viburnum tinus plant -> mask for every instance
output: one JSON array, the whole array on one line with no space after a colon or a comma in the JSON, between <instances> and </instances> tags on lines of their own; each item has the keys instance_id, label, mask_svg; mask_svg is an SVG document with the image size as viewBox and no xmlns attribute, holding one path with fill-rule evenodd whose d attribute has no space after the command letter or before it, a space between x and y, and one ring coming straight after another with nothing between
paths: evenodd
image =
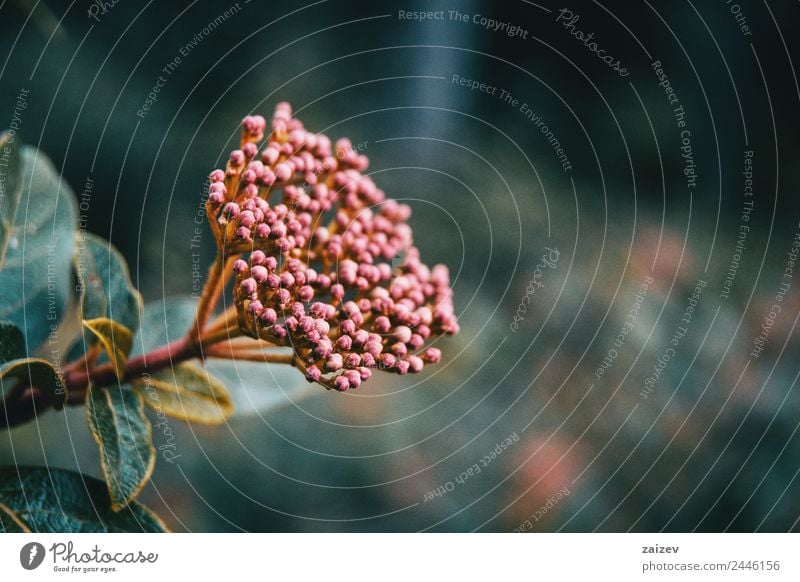
<instances>
[{"instance_id":1,"label":"viburnum tinus plant","mask_svg":"<svg viewBox=\"0 0 800 582\"><path fill-rule=\"evenodd\" d=\"M232 387L215 378L217 361L290 365L309 382L340 392L357 389L378 371L400 374L417 373L442 357L436 338L459 331L446 266L426 267L413 243L409 207L386 196L365 172L369 163L345 138L333 143L327 136L306 130L285 102L275 109L270 130L261 115L244 118L240 147L231 153L224 169L211 171L204 208L218 251L190 320L181 330L170 329L166 308L143 306L121 255L107 241L78 230L75 199L47 159L34 148L18 148L9 133L0 142L0 331L0 426L10 428L38 417L46 409L85 404L89 427L98 445L105 484L72 471L30 467L0 468L0 531L158 531L165 528L157 517L134 500L151 475L156 457L151 424L143 409L149 405L156 413L208 424L224 423L233 411ZM168 328L151 331L160 316ZM265 372L263 390L271 389Z\"/></svg>"}]
</instances>

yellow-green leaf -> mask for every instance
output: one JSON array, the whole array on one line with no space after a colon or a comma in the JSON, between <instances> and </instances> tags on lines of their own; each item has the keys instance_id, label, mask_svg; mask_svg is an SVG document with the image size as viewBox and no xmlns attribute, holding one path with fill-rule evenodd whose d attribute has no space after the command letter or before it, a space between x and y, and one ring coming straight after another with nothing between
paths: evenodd
<instances>
[{"instance_id":1,"label":"yellow-green leaf","mask_svg":"<svg viewBox=\"0 0 800 582\"><path fill-rule=\"evenodd\" d=\"M224 423L232 414L234 409L231 397L224 385L202 368L188 363L182 363L170 369L155 373L134 383L135 387L143 397L146 404L157 412L188 421L212 425Z\"/></svg>"},{"instance_id":2,"label":"yellow-green leaf","mask_svg":"<svg viewBox=\"0 0 800 582\"><path fill-rule=\"evenodd\" d=\"M118 511L128 505L138 494L150 478L155 462L155 449L152 443L152 427L145 415L141 397L128 387L117 387L101 388L90 386L87 402L87 418L91 432L99 446L101 465L108 488L113 510Z\"/></svg>"},{"instance_id":3,"label":"yellow-green leaf","mask_svg":"<svg viewBox=\"0 0 800 582\"><path fill-rule=\"evenodd\" d=\"M4 504L0 503L0 533L30 533L30 530L26 524L20 519L18 515Z\"/></svg>"},{"instance_id":4,"label":"yellow-green leaf","mask_svg":"<svg viewBox=\"0 0 800 582\"><path fill-rule=\"evenodd\" d=\"M117 378L123 380L125 365L127 361L127 356L131 350L133 339L133 334L128 328L116 322L106 318L99 318L90 320L84 320L83 325L95 335L101 343L114 367Z\"/></svg>"},{"instance_id":5,"label":"yellow-green leaf","mask_svg":"<svg viewBox=\"0 0 800 582\"><path fill-rule=\"evenodd\" d=\"M0 368L0 383L5 391L5 383L10 380L24 382L31 386L44 390L56 408L61 408L67 402L67 393L63 379L60 374L48 360L37 358L28 358L26 359L17 359L3 364Z\"/></svg>"}]
</instances>

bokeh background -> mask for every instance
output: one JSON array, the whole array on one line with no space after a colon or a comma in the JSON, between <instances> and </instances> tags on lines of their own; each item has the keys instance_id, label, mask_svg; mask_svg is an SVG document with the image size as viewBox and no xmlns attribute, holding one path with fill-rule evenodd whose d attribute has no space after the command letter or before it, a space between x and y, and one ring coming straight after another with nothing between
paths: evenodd
<instances>
[{"instance_id":1,"label":"bokeh background","mask_svg":"<svg viewBox=\"0 0 800 582\"><path fill-rule=\"evenodd\" d=\"M800 272L787 270L800 224L798 164L800 90L797 77L799 4L794 1L569 2L575 29L565 28L564 7L546 0L393 2L115 1L6 0L0 3L0 126L9 125L19 91L28 90L19 136L47 153L77 194L93 180L86 225L121 249L147 302L189 295L192 285L191 239L205 176L235 147L241 117L254 112L270 115L275 103L288 99L309 128L363 144L374 180L391 196L411 203L416 243L426 260L450 265L463 332L444 343L444 362L414 377L379 376L354 393L295 390L299 377L266 371L245 380L260 382L273 407L245 409L224 427L204 428L171 421L180 457L174 464L159 459L152 482L140 497L176 531L797 531L800 514L798 407ZM80 408L44 414L34 423L0 434L0 464L46 464L100 475L96 451ZM689 326L651 390L645 388L679 327L698 281L706 282ZM604 63L569 31L583 30L626 68L624 77ZM790 283L760 356L750 353L783 283ZM652 64L659 61L686 114L682 129ZM181 56L146 115L137 115L165 66ZM681 130L689 131L695 181L687 180ZM442 11L442 20L404 20L400 11ZM453 83L453 75L497 87L494 95ZM752 150L753 196L745 197L744 158ZM536 269L548 248L559 251L552 266ZM201 240L203 262L211 261L213 240ZM481 24L481 16L509 25L495 31ZM569 168L554 153L553 138L562 146ZM748 222L741 219L746 199L754 202ZM552 136L525 113L536 112ZM737 250L741 224L751 227ZM614 344L627 321L625 341Z\"/></svg>"}]
</instances>

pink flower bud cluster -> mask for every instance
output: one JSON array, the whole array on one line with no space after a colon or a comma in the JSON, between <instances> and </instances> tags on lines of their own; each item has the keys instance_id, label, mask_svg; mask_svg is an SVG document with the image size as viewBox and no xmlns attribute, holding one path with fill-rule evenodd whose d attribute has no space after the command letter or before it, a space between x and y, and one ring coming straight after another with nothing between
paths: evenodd
<instances>
[{"instance_id":1,"label":"pink flower bud cluster","mask_svg":"<svg viewBox=\"0 0 800 582\"><path fill-rule=\"evenodd\" d=\"M321 215L341 206L346 212L337 217L340 223L348 224L355 211L379 204L385 200L385 194L377 188L371 178L360 173L368 167L368 159L354 151L349 140L343 139L333 145L327 136L306 131L300 121L291 117L291 107L282 102L277 106L272 122L273 130L266 144L259 149L258 143L263 139L267 121L262 116L248 116L243 120L241 147L231 153L225 170L211 172L206 208L212 228L228 253L241 253L255 248L285 255L296 249L312 251L322 243L348 245L340 236L327 237L324 228L319 230ZM407 235L404 229L400 229L399 236ZM377 240L380 245L384 238L378 235ZM398 213L408 212L402 207Z\"/></svg>"},{"instance_id":2,"label":"pink flower bud cluster","mask_svg":"<svg viewBox=\"0 0 800 582\"><path fill-rule=\"evenodd\" d=\"M243 119L242 147L232 153L225 170L213 171L207 204L208 217L226 256L250 253L234 262L234 299L244 334L294 349L296 365L304 371L307 379L341 391L357 387L377 369L399 373L420 372L426 363L437 363L442 354L429 344L437 335L458 333L447 267L439 264L431 269L421 262L408 224L411 208L387 197L363 171L369 166L365 156L356 154L347 140L339 140L334 147L326 136L309 132L292 115L289 104L278 104L272 120L272 131L263 145L266 122L260 115Z\"/></svg>"}]
</instances>

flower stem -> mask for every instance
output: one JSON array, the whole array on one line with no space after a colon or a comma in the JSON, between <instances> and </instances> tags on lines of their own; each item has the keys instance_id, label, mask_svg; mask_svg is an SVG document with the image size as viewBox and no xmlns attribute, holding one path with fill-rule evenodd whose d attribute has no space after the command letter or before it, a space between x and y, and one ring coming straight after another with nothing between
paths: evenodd
<instances>
[{"instance_id":1,"label":"flower stem","mask_svg":"<svg viewBox=\"0 0 800 582\"><path fill-rule=\"evenodd\" d=\"M291 353L272 353L264 351L250 350L243 350L237 351L220 345L207 349L205 353L206 357L235 360L293 365L295 360L295 355Z\"/></svg>"},{"instance_id":2,"label":"flower stem","mask_svg":"<svg viewBox=\"0 0 800 582\"><path fill-rule=\"evenodd\" d=\"M227 263L231 261L231 257L225 260L222 253L218 252L213 264L212 263L206 283L202 291L198 305L195 320L188 333L188 338L193 341L200 336L220 297L224 286L225 277L223 275Z\"/></svg>"},{"instance_id":3,"label":"flower stem","mask_svg":"<svg viewBox=\"0 0 800 582\"><path fill-rule=\"evenodd\" d=\"M215 344L225 341L229 341L241 336L242 334L241 330L237 327L227 327L217 330L213 330L205 333L200 339L203 346L207 346L205 349L209 348Z\"/></svg>"},{"instance_id":4,"label":"flower stem","mask_svg":"<svg viewBox=\"0 0 800 582\"><path fill-rule=\"evenodd\" d=\"M232 325L236 325L238 321L238 313L235 306L232 307L216 318L216 319L209 323L205 331L206 334L212 334L227 329Z\"/></svg>"}]
</instances>

